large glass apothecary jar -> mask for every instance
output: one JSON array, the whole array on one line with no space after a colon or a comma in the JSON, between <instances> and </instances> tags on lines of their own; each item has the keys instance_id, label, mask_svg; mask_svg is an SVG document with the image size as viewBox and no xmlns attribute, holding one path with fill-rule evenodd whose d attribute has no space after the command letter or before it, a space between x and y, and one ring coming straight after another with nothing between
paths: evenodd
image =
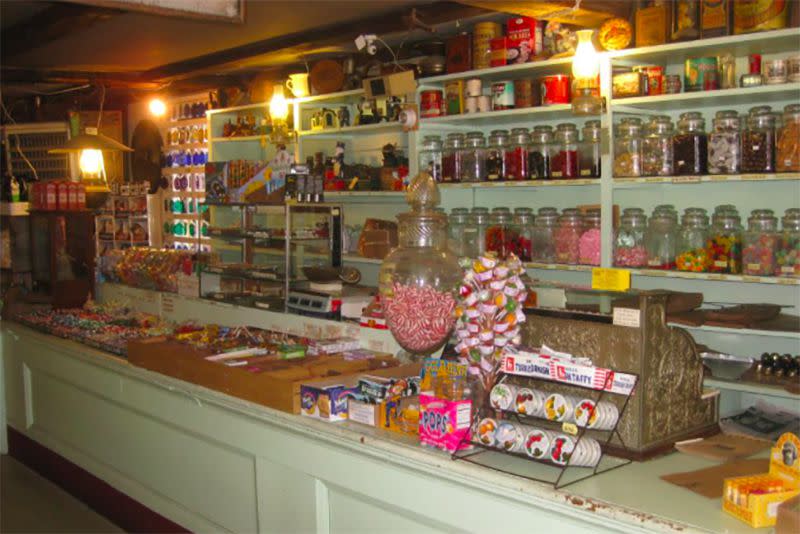
<instances>
[{"instance_id":1,"label":"large glass apothecary jar","mask_svg":"<svg viewBox=\"0 0 800 534\"><path fill-rule=\"evenodd\" d=\"M555 262L555 251L554 234L556 229L559 216L553 207L553 212L549 211L542 213L540 210L535 219L533 233L532 256L532 261L543 263L551 263Z\"/></svg>"},{"instance_id":2,"label":"large glass apothecary jar","mask_svg":"<svg viewBox=\"0 0 800 534\"><path fill-rule=\"evenodd\" d=\"M428 172L436 182L442 182L442 167L443 147L441 137L434 135L429 135L424 137L419 154L419 167L420 171Z\"/></svg>"},{"instance_id":3,"label":"large glass apothecary jar","mask_svg":"<svg viewBox=\"0 0 800 534\"><path fill-rule=\"evenodd\" d=\"M764 113L749 116L747 120L747 127L743 130L741 142L742 162L742 171L746 173L770 173L775 171L775 150L776 146L775 119L772 113Z\"/></svg>"},{"instance_id":4,"label":"large glass apothecary jar","mask_svg":"<svg viewBox=\"0 0 800 534\"><path fill-rule=\"evenodd\" d=\"M740 217L730 210L724 209L712 216L712 221L707 248L709 255L709 272L729 274L740 274L742 257L742 230Z\"/></svg>"},{"instance_id":5,"label":"large glass apothecary jar","mask_svg":"<svg viewBox=\"0 0 800 534\"><path fill-rule=\"evenodd\" d=\"M490 134L488 140L486 163L486 176L488 181L501 181L505 179L506 175L506 170L505 166L506 160L506 152L508 148L509 139L507 130L493 130Z\"/></svg>"},{"instance_id":6,"label":"large glass apothecary jar","mask_svg":"<svg viewBox=\"0 0 800 534\"><path fill-rule=\"evenodd\" d=\"M796 208L786 209L781 221L782 226L779 245L776 254L776 260L779 276L800 277L800 209Z\"/></svg>"},{"instance_id":7,"label":"large glass apothecary jar","mask_svg":"<svg viewBox=\"0 0 800 534\"><path fill-rule=\"evenodd\" d=\"M446 136L442 158L442 182L462 182L463 164L462 159L465 142L464 134L459 133L451 133Z\"/></svg>"},{"instance_id":8,"label":"large glass apothecary jar","mask_svg":"<svg viewBox=\"0 0 800 534\"><path fill-rule=\"evenodd\" d=\"M630 212L621 216L621 222L620 226L615 233L614 248L614 265L620 267L645 267L647 264L647 252L645 246L645 235L647 223L647 217L642 213Z\"/></svg>"},{"instance_id":9,"label":"large glass apothecary jar","mask_svg":"<svg viewBox=\"0 0 800 534\"><path fill-rule=\"evenodd\" d=\"M467 132L465 140L465 145L462 151L461 161L462 163L462 181L469 182L478 182L486 179L486 145L484 137L481 132Z\"/></svg>"},{"instance_id":10,"label":"large glass apothecary jar","mask_svg":"<svg viewBox=\"0 0 800 534\"><path fill-rule=\"evenodd\" d=\"M510 181L525 180L529 178L528 159L528 148L530 144L530 136L527 128L513 128L511 132L508 148L505 153L505 179Z\"/></svg>"},{"instance_id":11,"label":"large glass apothecary jar","mask_svg":"<svg viewBox=\"0 0 800 534\"><path fill-rule=\"evenodd\" d=\"M718 111L713 121L713 129L709 135L708 148L708 173L713 174L736 174L740 172L742 162L740 120L736 111L730 110Z\"/></svg>"},{"instance_id":12,"label":"large glass apothecary jar","mask_svg":"<svg viewBox=\"0 0 800 534\"><path fill-rule=\"evenodd\" d=\"M423 356L428 355L443 345L449 337L455 322L454 313L458 288L462 275L457 257L448 251L447 226L447 216L433 210L439 203L439 192L435 181L431 175L423 171L413 179L406 193L406 198L411 207L410 211L398 215L399 245L388 254L382 263L379 273L379 290L388 327L400 346L412 354Z\"/></svg>"},{"instance_id":13,"label":"large glass apothecary jar","mask_svg":"<svg viewBox=\"0 0 800 534\"><path fill-rule=\"evenodd\" d=\"M667 213L655 213L650 219L645 236L645 245L648 257L647 262L648 268L670 270L675 268L675 260L677 245L677 223L676 218Z\"/></svg>"},{"instance_id":14,"label":"large glass apothecary jar","mask_svg":"<svg viewBox=\"0 0 800 534\"><path fill-rule=\"evenodd\" d=\"M783 172L800 171L800 104L791 104L784 107L783 119L783 123L778 133L776 155L776 171Z\"/></svg>"},{"instance_id":15,"label":"large glass apothecary jar","mask_svg":"<svg viewBox=\"0 0 800 534\"><path fill-rule=\"evenodd\" d=\"M642 124L640 119L636 118L624 118L617 127L617 132L614 142L614 177L637 177L642 176Z\"/></svg>"},{"instance_id":16,"label":"large glass apothecary jar","mask_svg":"<svg viewBox=\"0 0 800 534\"><path fill-rule=\"evenodd\" d=\"M519 236L512 251L523 261L532 261L532 252L533 230L535 221L532 209L527 207L518 207L514 209L513 220L513 225Z\"/></svg>"},{"instance_id":17,"label":"large glass apothecary jar","mask_svg":"<svg viewBox=\"0 0 800 534\"><path fill-rule=\"evenodd\" d=\"M448 220L448 246L450 251L458 257L466 257L473 258L479 256L476 252L476 229L470 222L470 211L466 208L454 208L450 213Z\"/></svg>"},{"instance_id":18,"label":"large glass apothecary jar","mask_svg":"<svg viewBox=\"0 0 800 534\"><path fill-rule=\"evenodd\" d=\"M706 245L709 235L709 222L707 216L699 212L691 212L687 211L682 220L677 242L676 259L676 267L678 271L701 272L707 272L709 265L709 257Z\"/></svg>"},{"instance_id":19,"label":"large glass apothecary jar","mask_svg":"<svg viewBox=\"0 0 800 534\"><path fill-rule=\"evenodd\" d=\"M769 213L764 212L758 213L754 211L748 219L748 228L743 235L742 268L744 274L758 276L773 276L776 272L776 253L779 239L777 218Z\"/></svg>"},{"instance_id":20,"label":"large glass apothecary jar","mask_svg":"<svg viewBox=\"0 0 800 534\"><path fill-rule=\"evenodd\" d=\"M531 135L531 144L529 148L529 170L531 179L547 179L551 177L550 173L552 153L555 148L553 144L553 136L552 127L545 125L540 125L533 128Z\"/></svg>"},{"instance_id":21,"label":"large glass apothecary jar","mask_svg":"<svg viewBox=\"0 0 800 534\"><path fill-rule=\"evenodd\" d=\"M583 218L583 227L579 243L579 263L583 265L591 265L596 266L600 265L601 245L601 231L600 233L601 217L600 210L594 210L586 214Z\"/></svg>"},{"instance_id":22,"label":"large glass apothecary jar","mask_svg":"<svg viewBox=\"0 0 800 534\"><path fill-rule=\"evenodd\" d=\"M705 130L705 121L699 112L686 112L681 114L678 123L678 131L673 137L673 166L675 175L693 175L706 174L708 169L707 159L708 155L708 139Z\"/></svg>"},{"instance_id":23,"label":"large glass apothecary jar","mask_svg":"<svg viewBox=\"0 0 800 534\"><path fill-rule=\"evenodd\" d=\"M470 223L474 229L475 234L476 250L477 255L480 256L486 252L485 243L486 245L486 234L489 224L489 210L485 207L473 207L470 214Z\"/></svg>"},{"instance_id":24,"label":"large glass apothecary jar","mask_svg":"<svg viewBox=\"0 0 800 534\"><path fill-rule=\"evenodd\" d=\"M554 179L569 179L578 177L578 132L576 126L570 123L562 123L557 126L555 137L555 145L551 161L551 177Z\"/></svg>"},{"instance_id":25,"label":"large glass apothecary jar","mask_svg":"<svg viewBox=\"0 0 800 534\"><path fill-rule=\"evenodd\" d=\"M494 252L501 258L505 258L510 253L515 252L516 244L519 238L519 233L513 222L512 215L508 207L495 207L491 212L485 238L485 248L487 252Z\"/></svg>"},{"instance_id":26,"label":"large glass apothecary jar","mask_svg":"<svg viewBox=\"0 0 800 534\"><path fill-rule=\"evenodd\" d=\"M554 234L555 256L555 261L561 264L578 265L580 257L580 238L583 231L583 219L581 215L577 213L562 213L558 220L558 224Z\"/></svg>"},{"instance_id":27,"label":"large glass apothecary jar","mask_svg":"<svg viewBox=\"0 0 800 534\"><path fill-rule=\"evenodd\" d=\"M642 175L647 176L669 176L673 174L673 161L672 138L674 133L672 122L668 116L654 116L648 124L646 134L642 143Z\"/></svg>"},{"instance_id":28,"label":"large glass apothecary jar","mask_svg":"<svg viewBox=\"0 0 800 534\"><path fill-rule=\"evenodd\" d=\"M579 174L581 178L599 178L601 174L601 124L599 120L587 120L582 130L582 140L579 145L579 163L578 161Z\"/></svg>"}]
</instances>

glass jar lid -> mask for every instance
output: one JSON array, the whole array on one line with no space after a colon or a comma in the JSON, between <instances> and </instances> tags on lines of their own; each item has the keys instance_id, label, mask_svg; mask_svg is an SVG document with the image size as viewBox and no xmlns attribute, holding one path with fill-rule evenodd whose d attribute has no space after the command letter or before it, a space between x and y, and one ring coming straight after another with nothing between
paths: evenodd
<instances>
[{"instance_id":1,"label":"glass jar lid","mask_svg":"<svg viewBox=\"0 0 800 534\"><path fill-rule=\"evenodd\" d=\"M582 129L583 137L585 141L593 141L595 142L600 141L601 135L601 122L598 120L587 120Z\"/></svg>"},{"instance_id":2,"label":"glass jar lid","mask_svg":"<svg viewBox=\"0 0 800 534\"><path fill-rule=\"evenodd\" d=\"M560 143L567 144L572 144L577 143L578 137L578 132L573 125L572 129L563 129L559 128L556 132L556 138Z\"/></svg>"},{"instance_id":3,"label":"glass jar lid","mask_svg":"<svg viewBox=\"0 0 800 534\"><path fill-rule=\"evenodd\" d=\"M549 213L540 214L536 216L535 221L535 225L538 227L551 227L555 226L558 221L559 217L558 213Z\"/></svg>"},{"instance_id":4,"label":"glass jar lid","mask_svg":"<svg viewBox=\"0 0 800 534\"><path fill-rule=\"evenodd\" d=\"M684 216L682 220L682 226L689 228L704 228L708 226L709 222L708 217L702 214L690 214Z\"/></svg>"},{"instance_id":5,"label":"glass jar lid","mask_svg":"<svg viewBox=\"0 0 800 534\"><path fill-rule=\"evenodd\" d=\"M449 224L465 224L469 221L470 215L468 208L455 208L450 211L449 217Z\"/></svg>"},{"instance_id":6,"label":"glass jar lid","mask_svg":"<svg viewBox=\"0 0 800 534\"><path fill-rule=\"evenodd\" d=\"M738 118L738 113L734 110L720 110L715 113L714 117L715 119Z\"/></svg>"},{"instance_id":7,"label":"glass jar lid","mask_svg":"<svg viewBox=\"0 0 800 534\"><path fill-rule=\"evenodd\" d=\"M775 126L775 116L771 113L764 113L749 116L748 121L748 127L756 129L769 129Z\"/></svg>"},{"instance_id":8,"label":"glass jar lid","mask_svg":"<svg viewBox=\"0 0 800 534\"><path fill-rule=\"evenodd\" d=\"M637 228L646 226L647 221L647 217L642 213L630 213L622 216L621 221L622 225L633 228Z\"/></svg>"},{"instance_id":9,"label":"glass jar lid","mask_svg":"<svg viewBox=\"0 0 800 534\"><path fill-rule=\"evenodd\" d=\"M468 147L481 147L485 146L485 139L482 132L469 132L466 134L465 145Z\"/></svg>"},{"instance_id":10,"label":"glass jar lid","mask_svg":"<svg viewBox=\"0 0 800 534\"><path fill-rule=\"evenodd\" d=\"M740 120L738 116L729 116L725 117L715 117L712 121L713 128L716 130L722 130L727 131L740 129Z\"/></svg>"},{"instance_id":11,"label":"glass jar lid","mask_svg":"<svg viewBox=\"0 0 800 534\"><path fill-rule=\"evenodd\" d=\"M580 213L578 209L576 208L566 208L561 211L562 215L579 215Z\"/></svg>"},{"instance_id":12,"label":"glass jar lid","mask_svg":"<svg viewBox=\"0 0 800 534\"><path fill-rule=\"evenodd\" d=\"M531 138L529 132L527 128L515 128L511 130L511 138L513 143L519 145L526 145L531 142Z\"/></svg>"},{"instance_id":13,"label":"glass jar lid","mask_svg":"<svg viewBox=\"0 0 800 534\"><path fill-rule=\"evenodd\" d=\"M583 227L583 220L582 216L578 213L571 213L567 214L562 214L558 219L558 223L562 226L579 227Z\"/></svg>"},{"instance_id":14,"label":"glass jar lid","mask_svg":"<svg viewBox=\"0 0 800 534\"><path fill-rule=\"evenodd\" d=\"M795 121L800 120L800 104L790 104L786 106L785 105L783 114L784 116L784 121L790 120Z\"/></svg>"},{"instance_id":15,"label":"glass jar lid","mask_svg":"<svg viewBox=\"0 0 800 534\"><path fill-rule=\"evenodd\" d=\"M552 127L545 125L535 126L531 134L532 143L545 144L552 142L552 136L553 134Z\"/></svg>"},{"instance_id":16,"label":"glass jar lid","mask_svg":"<svg viewBox=\"0 0 800 534\"><path fill-rule=\"evenodd\" d=\"M681 114L678 124L679 128L684 131L697 132L702 132L705 128L705 120L699 112L686 112Z\"/></svg>"},{"instance_id":17,"label":"glass jar lid","mask_svg":"<svg viewBox=\"0 0 800 534\"><path fill-rule=\"evenodd\" d=\"M618 135L625 137L631 137L640 136L642 127L640 119L623 119L617 126Z\"/></svg>"},{"instance_id":18,"label":"glass jar lid","mask_svg":"<svg viewBox=\"0 0 800 534\"><path fill-rule=\"evenodd\" d=\"M760 105L752 107L747 111L749 116L759 115L763 114L770 113L772 110L771 106L767 105Z\"/></svg>"},{"instance_id":19,"label":"glass jar lid","mask_svg":"<svg viewBox=\"0 0 800 534\"><path fill-rule=\"evenodd\" d=\"M490 134L488 140L488 144L491 146L505 146L508 142L508 130L493 130Z\"/></svg>"},{"instance_id":20,"label":"glass jar lid","mask_svg":"<svg viewBox=\"0 0 800 534\"><path fill-rule=\"evenodd\" d=\"M448 148L455 149L462 148L465 143L465 139L463 134L459 133L451 133L447 135L445 142L445 147Z\"/></svg>"},{"instance_id":21,"label":"glass jar lid","mask_svg":"<svg viewBox=\"0 0 800 534\"><path fill-rule=\"evenodd\" d=\"M432 135L428 135L423 138L422 150L442 150L442 140L440 136Z\"/></svg>"},{"instance_id":22,"label":"glass jar lid","mask_svg":"<svg viewBox=\"0 0 800 534\"><path fill-rule=\"evenodd\" d=\"M524 225L528 225L534 223L534 217L532 208L523 207L519 207L514 209L513 220L516 224Z\"/></svg>"},{"instance_id":23,"label":"glass jar lid","mask_svg":"<svg viewBox=\"0 0 800 534\"><path fill-rule=\"evenodd\" d=\"M623 215L631 215L635 214L639 215L643 215L645 214L644 209L637 207L629 207L623 209Z\"/></svg>"},{"instance_id":24,"label":"glass jar lid","mask_svg":"<svg viewBox=\"0 0 800 534\"><path fill-rule=\"evenodd\" d=\"M498 207L491 210L490 221L493 224L503 224L511 222L512 218L511 213L509 209L505 207Z\"/></svg>"},{"instance_id":25,"label":"glass jar lid","mask_svg":"<svg viewBox=\"0 0 800 534\"><path fill-rule=\"evenodd\" d=\"M753 231L777 231L777 218L773 216L765 214L761 214L759 215L753 215L748 218L748 230Z\"/></svg>"},{"instance_id":26,"label":"glass jar lid","mask_svg":"<svg viewBox=\"0 0 800 534\"><path fill-rule=\"evenodd\" d=\"M537 214L540 216L548 214L558 214L558 210L554 207L542 207L538 209Z\"/></svg>"},{"instance_id":27,"label":"glass jar lid","mask_svg":"<svg viewBox=\"0 0 800 534\"><path fill-rule=\"evenodd\" d=\"M800 209L796 208L790 208L785 211L784 215L781 220L783 229L786 230L800 231Z\"/></svg>"}]
</instances>

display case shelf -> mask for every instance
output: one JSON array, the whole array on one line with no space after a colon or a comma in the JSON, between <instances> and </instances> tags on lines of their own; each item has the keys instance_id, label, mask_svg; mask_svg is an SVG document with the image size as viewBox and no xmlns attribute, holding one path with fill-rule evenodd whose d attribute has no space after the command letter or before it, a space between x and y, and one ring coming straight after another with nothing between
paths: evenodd
<instances>
[{"instance_id":1,"label":"display case shelf","mask_svg":"<svg viewBox=\"0 0 800 534\"><path fill-rule=\"evenodd\" d=\"M291 99L288 102L299 104L307 104L317 102L324 102L329 104L338 103L351 102L361 97L364 93L363 88L336 92Z\"/></svg>"},{"instance_id":2,"label":"display case shelf","mask_svg":"<svg viewBox=\"0 0 800 534\"><path fill-rule=\"evenodd\" d=\"M748 182L759 181L763 182L780 181L796 181L800 180L800 173L785 173L765 174L714 175L659 176L649 177L619 177L613 179L614 189L623 189L643 186L653 184L690 184L711 183L734 182Z\"/></svg>"},{"instance_id":3,"label":"display case shelf","mask_svg":"<svg viewBox=\"0 0 800 534\"><path fill-rule=\"evenodd\" d=\"M438 186L444 190L451 189L485 189L508 188L548 187L600 186L600 178L585 179L581 178L579 179L539 180L504 181L502 182L476 182L442 183Z\"/></svg>"},{"instance_id":4,"label":"display case shelf","mask_svg":"<svg viewBox=\"0 0 800 534\"><path fill-rule=\"evenodd\" d=\"M529 262L524 263L525 268L530 269L552 270L563 271L586 272L590 272L595 266L583 265L572 265L551 263Z\"/></svg>"},{"instance_id":5,"label":"display case shelf","mask_svg":"<svg viewBox=\"0 0 800 534\"><path fill-rule=\"evenodd\" d=\"M232 142L248 142L259 141L268 142L268 136L265 134L261 135L243 136L220 137L216 137L208 139L210 143Z\"/></svg>"},{"instance_id":6,"label":"display case shelf","mask_svg":"<svg viewBox=\"0 0 800 534\"><path fill-rule=\"evenodd\" d=\"M0 216L27 216L28 214L30 205L26 202L2 202L0 205Z\"/></svg>"},{"instance_id":7,"label":"display case shelf","mask_svg":"<svg viewBox=\"0 0 800 534\"><path fill-rule=\"evenodd\" d=\"M371 258L367 258L356 254L345 254L342 258L343 262L370 264L379 265L383 263L382 259Z\"/></svg>"},{"instance_id":8,"label":"display case shelf","mask_svg":"<svg viewBox=\"0 0 800 534\"><path fill-rule=\"evenodd\" d=\"M624 113L629 111L646 110L662 111L685 109L707 104L715 106L746 105L761 101L800 100L800 82L771 85L766 85L755 87L726 89L707 91L683 92L679 93L625 98L612 100L611 104L613 112ZM636 108L631 110L626 108Z\"/></svg>"},{"instance_id":9,"label":"display case shelf","mask_svg":"<svg viewBox=\"0 0 800 534\"><path fill-rule=\"evenodd\" d=\"M457 125L472 126L498 126L517 123L528 120L533 121L542 121L562 119L575 119L570 104L557 104L555 105L521 108L443 116L420 119L420 126Z\"/></svg>"},{"instance_id":10,"label":"display case shelf","mask_svg":"<svg viewBox=\"0 0 800 534\"><path fill-rule=\"evenodd\" d=\"M689 272L665 270L643 269L630 269L631 274L636 276L659 277L714 281L756 283L761 284L774 284L794 286L800 285L800 278L771 277L727 274Z\"/></svg>"},{"instance_id":11,"label":"display case shelf","mask_svg":"<svg viewBox=\"0 0 800 534\"><path fill-rule=\"evenodd\" d=\"M192 173L199 173L205 171L205 165L203 164L201 165L182 166L172 167L165 167L161 169L162 175L183 174Z\"/></svg>"},{"instance_id":12,"label":"display case shelf","mask_svg":"<svg viewBox=\"0 0 800 534\"><path fill-rule=\"evenodd\" d=\"M329 128L314 130L303 130L298 132L299 137L311 137L318 138L333 137L338 138L344 136L369 135L379 133L384 133L393 132L402 133L403 129L402 124L398 122L383 122L379 123L335 128Z\"/></svg>"},{"instance_id":13,"label":"display case shelf","mask_svg":"<svg viewBox=\"0 0 800 534\"><path fill-rule=\"evenodd\" d=\"M794 331L768 330L744 328L729 328L718 326L700 325L702 326L693 326L677 323L669 323L670 326L680 327L690 331L721 333L722 334L749 335L800 340L800 332Z\"/></svg>"},{"instance_id":14,"label":"display case shelf","mask_svg":"<svg viewBox=\"0 0 800 534\"><path fill-rule=\"evenodd\" d=\"M376 199L403 202L405 202L405 191L325 191L324 193L326 200L334 200L338 202L346 202L349 198L350 200L361 199Z\"/></svg>"},{"instance_id":15,"label":"display case shelf","mask_svg":"<svg viewBox=\"0 0 800 534\"><path fill-rule=\"evenodd\" d=\"M514 79L522 75L536 74L540 76L559 73L568 73L572 63L572 57L567 57L517 64L466 71L457 73L434 76L420 79L419 83L421 87L439 85L452 81L473 78L480 78L485 82L490 81Z\"/></svg>"},{"instance_id":16,"label":"display case shelf","mask_svg":"<svg viewBox=\"0 0 800 534\"><path fill-rule=\"evenodd\" d=\"M769 397L775 397L792 400L796 402L800 401L800 395L786 390L784 387L777 385L768 385L722 379L711 377L706 377L703 382L705 387L716 388L722 390L726 390L752 394Z\"/></svg>"}]
</instances>

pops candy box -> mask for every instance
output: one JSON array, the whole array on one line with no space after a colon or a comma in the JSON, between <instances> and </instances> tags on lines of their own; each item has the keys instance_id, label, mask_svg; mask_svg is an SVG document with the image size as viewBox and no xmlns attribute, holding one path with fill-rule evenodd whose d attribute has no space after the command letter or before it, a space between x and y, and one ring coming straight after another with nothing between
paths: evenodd
<instances>
[{"instance_id":1,"label":"pops candy box","mask_svg":"<svg viewBox=\"0 0 800 534\"><path fill-rule=\"evenodd\" d=\"M472 404L470 400L450 400L438 398L428 393L421 393L419 397L420 407L419 434L421 444L427 445L451 452L470 448Z\"/></svg>"}]
</instances>

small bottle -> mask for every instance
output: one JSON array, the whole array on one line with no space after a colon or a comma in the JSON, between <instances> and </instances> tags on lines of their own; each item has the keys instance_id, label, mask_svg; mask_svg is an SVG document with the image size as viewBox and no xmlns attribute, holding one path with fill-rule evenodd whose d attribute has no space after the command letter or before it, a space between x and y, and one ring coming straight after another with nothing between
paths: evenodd
<instances>
[{"instance_id":1,"label":"small bottle","mask_svg":"<svg viewBox=\"0 0 800 534\"><path fill-rule=\"evenodd\" d=\"M494 130L489 134L486 162L486 168L487 180L492 182L503 181L506 176L505 162L506 158L506 152L508 148L508 130Z\"/></svg>"},{"instance_id":2,"label":"small bottle","mask_svg":"<svg viewBox=\"0 0 800 534\"><path fill-rule=\"evenodd\" d=\"M617 135L614 142L614 177L637 177L642 176L642 149L641 120L637 118L626 118L621 121L617 128Z\"/></svg>"},{"instance_id":3,"label":"small bottle","mask_svg":"<svg viewBox=\"0 0 800 534\"><path fill-rule=\"evenodd\" d=\"M442 158L442 182L462 182L463 167L462 162L463 150L465 143L464 135L460 133L449 133L446 138Z\"/></svg>"},{"instance_id":4,"label":"small bottle","mask_svg":"<svg viewBox=\"0 0 800 534\"><path fill-rule=\"evenodd\" d=\"M419 170L425 170L433 177L436 182L442 182L442 161L443 151L441 137L434 135L430 135L423 138L422 148L419 153Z\"/></svg>"},{"instance_id":5,"label":"small bottle","mask_svg":"<svg viewBox=\"0 0 800 534\"><path fill-rule=\"evenodd\" d=\"M551 159L554 148L552 127L544 125L534 127L531 137L531 143L529 151L529 169L531 179L547 179L551 178Z\"/></svg>"},{"instance_id":6,"label":"small bottle","mask_svg":"<svg viewBox=\"0 0 800 534\"><path fill-rule=\"evenodd\" d=\"M699 112L686 112L681 114L678 124L678 131L673 137L673 167L676 175L695 175L706 174L708 170L707 159L708 155L707 136L705 132L705 121Z\"/></svg>"},{"instance_id":7,"label":"small bottle","mask_svg":"<svg viewBox=\"0 0 800 534\"><path fill-rule=\"evenodd\" d=\"M556 147L551 162L551 176L555 179L566 179L578 177L578 132L574 124L566 123L562 123L557 126L556 135Z\"/></svg>"},{"instance_id":8,"label":"small bottle","mask_svg":"<svg viewBox=\"0 0 800 534\"><path fill-rule=\"evenodd\" d=\"M583 138L579 146L579 173L581 178L599 178L601 173L601 125L599 120L587 120L582 130Z\"/></svg>"},{"instance_id":9,"label":"small bottle","mask_svg":"<svg viewBox=\"0 0 800 534\"><path fill-rule=\"evenodd\" d=\"M486 148L484 136L481 132L468 132L466 136L464 148L462 150L461 160L462 166L462 180L466 182L478 182L486 179Z\"/></svg>"},{"instance_id":10,"label":"small bottle","mask_svg":"<svg viewBox=\"0 0 800 534\"><path fill-rule=\"evenodd\" d=\"M528 147L530 144L530 136L527 128L514 128L511 132L510 141L508 149L505 153L505 176L506 180L514 181L525 180L529 178L528 163Z\"/></svg>"},{"instance_id":11,"label":"small bottle","mask_svg":"<svg viewBox=\"0 0 800 534\"><path fill-rule=\"evenodd\" d=\"M738 174L741 170L742 157L741 152L741 144L740 121L737 113L731 109L717 112L713 122L713 131L709 134L708 149L708 173L713 174Z\"/></svg>"},{"instance_id":12,"label":"small bottle","mask_svg":"<svg viewBox=\"0 0 800 534\"><path fill-rule=\"evenodd\" d=\"M673 125L668 116L654 116L647 126L647 133L642 142L642 175L647 176L671 176L673 172L673 151L672 147Z\"/></svg>"},{"instance_id":13,"label":"small bottle","mask_svg":"<svg viewBox=\"0 0 800 534\"><path fill-rule=\"evenodd\" d=\"M744 274L758 276L772 276L776 274L776 253L778 246L778 239L777 218L770 214L765 212L758 213L754 211L748 221L748 229L743 235L742 265Z\"/></svg>"}]
</instances>

